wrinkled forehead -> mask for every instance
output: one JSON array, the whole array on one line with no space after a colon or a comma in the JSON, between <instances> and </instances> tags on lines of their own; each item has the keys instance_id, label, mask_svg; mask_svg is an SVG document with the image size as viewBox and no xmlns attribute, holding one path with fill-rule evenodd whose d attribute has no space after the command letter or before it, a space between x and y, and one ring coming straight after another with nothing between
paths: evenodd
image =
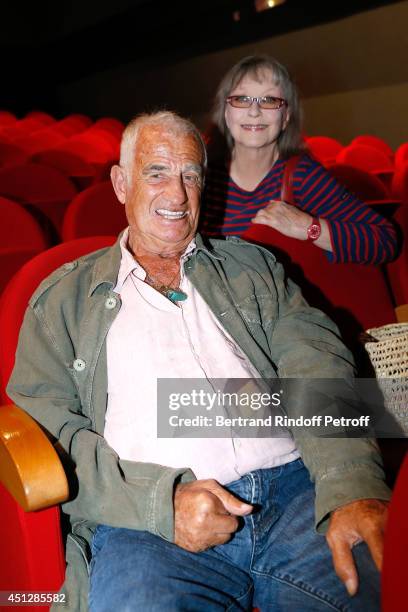
<instances>
[{"instance_id":1,"label":"wrinkled forehead","mask_svg":"<svg viewBox=\"0 0 408 612\"><path fill-rule=\"evenodd\" d=\"M240 85L243 81L247 80L253 80L259 83L271 83L274 85L279 85L279 79L272 69L263 65L258 67L254 67L247 70L243 74L239 74L236 78L232 84L231 91Z\"/></svg>"},{"instance_id":2,"label":"wrinkled forehead","mask_svg":"<svg viewBox=\"0 0 408 612\"><path fill-rule=\"evenodd\" d=\"M203 153L200 145L193 133L182 132L175 126L147 124L140 127L135 148L135 158L145 163L150 159L156 157L165 157L171 159L189 161L197 164L202 165L203 161Z\"/></svg>"}]
</instances>

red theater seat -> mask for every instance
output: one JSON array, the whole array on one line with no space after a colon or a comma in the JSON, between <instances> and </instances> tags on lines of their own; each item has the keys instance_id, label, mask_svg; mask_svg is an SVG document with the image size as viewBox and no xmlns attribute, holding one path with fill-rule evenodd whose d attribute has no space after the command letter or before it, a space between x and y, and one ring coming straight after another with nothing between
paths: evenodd
<instances>
[{"instance_id":1,"label":"red theater seat","mask_svg":"<svg viewBox=\"0 0 408 612\"><path fill-rule=\"evenodd\" d=\"M70 240L86 236L106 234L116 235L127 226L127 222L124 207L117 199L110 181L106 181L95 185L83 191L75 197L68 207L64 219L62 231L62 236L63 240Z\"/></svg>"},{"instance_id":2,"label":"red theater seat","mask_svg":"<svg viewBox=\"0 0 408 612\"><path fill-rule=\"evenodd\" d=\"M363 169L346 164L334 163L329 169L330 173L334 175L337 180L344 185L362 201L373 200L384 200L390 197L389 191L384 182L374 175Z\"/></svg>"},{"instance_id":3,"label":"red theater seat","mask_svg":"<svg viewBox=\"0 0 408 612\"><path fill-rule=\"evenodd\" d=\"M26 247L31 249L35 249L39 251L48 247L43 233L38 223L28 211L21 205L9 199L0 196L0 217L1 221L0 234L0 248Z\"/></svg>"},{"instance_id":4,"label":"red theater seat","mask_svg":"<svg viewBox=\"0 0 408 612\"><path fill-rule=\"evenodd\" d=\"M391 159L395 158L394 157L394 151L383 139L376 136L370 135L361 135L356 137L351 141L350 145L363 145L372 147L379 150L386 155Z\"/></svg>"},{"instance_id":5,"label":"red theater seat","mask_svg":"<svg viewBox=\"0 0 408 612\"><path fill-rule=\"evenodd\" d=\"M408 456L407 454L398 475L389 508L389 514L385 534L384 555L382 577L382 612L401 612L407 609L407 561L408 539L408 523L407 519L408 509Z\"/></svg>"},{"instance_id":6,"label":"red theater seat","mask_svg":"<svg viewBox=\"0 0 408 612\"><path fill-rule=\"evenodd\" d=\"M47 248L45 237L39 225L32 215L16 202L0 197L0 294L9 281L25 262L32 258L33 256Z\"/></svg>"},{"instance_id":7,"label":"red theater seat","mask_svg":"<svg viewBox=\"0 0 408 612\"><path fill-rule=\"evenodd\" d=\"M362 169L377 175L389 185L394 169L393 163L388 156L381 151L370 146L364 145L349 145L342 150L336 157L336 162L351 165Z\"/></svg>"},{"instance_id":8,"label":"red theater seat","mask_svg":"<svg viewBox=\"0 0 408 612\"><path fill-rule=\"evenodd\" d=\"M98 170L93 166L76 154L60 149L49 149L36 153L31 157L31 161L55 168L71 180L79 191L89 187L98 175Z\"/></svg>"},{"instance_id":9,"label":"red theater seat","mask_svg":"<svg viewBox=\"0 0 408 612\"><path fill-rule=\"evenodd\" d=\"M44 127L43 123L37 119L28 117L17 121L7 126L1 128L0 135L0 139L5 141L13 142L16 137L23 135L28 135L34 132L39 130Z\"/></svg>"},{"instance_id":10,"label":"red theater seat","mask_svg":"<svg viewBox=\"0 0 408 612\"><path fill-rule=\"evenodd\" d=\"M315 136L306 138L306 145L314 157L324 165L330 165L336 161L336 157L343 148L343 146L340 142L333 138L322 136Z\"/></svg>"},{"instance_id":11,"label":"red theater seat","mask_svg":"<svg viewBox=\"0 0 408 612\"><path fill-rule=\"evenodd\" d=\"M51 224L56 231L60 230L65 209L77 192L71 181L55 168L32 163L27 163L17 166L0 168L0 195L17 200L25 205L29 205L38 218Z\"/></svg>"},{"instance_id":12,"label":"red theater seat","mask_svg":"<svg viewBox=\"0 0 408 612\"><path fill-rule=\"evenodd\" d=\"M70 115L59 121L53 126L55 130L67 137L80 133L88 128L92 124L92 120L84 115L78 115Z\"/></svg>"},{"instance_id":13,"label":"red theater seat","mask_svg":"<svg viewBox=\"0 0 408 612\"><path fill-rule=\"evenodd\" d=\"M17 122L17 120L16 116L12 113L8 111L1 110L0 113L0 130L2 126L3 128L7 125L11 125Z\"/></svg>"},{"instance_id":14,"label":"red theater seat","mask_svg":"<svg viewBox=\"0 0 408 612\"><path fill-rule=\"evenodd\" d=\"M0 139L0 167L3 167L16 165L20 165L26 162L28 158L27 152L23 150L20 146L10 142L2 142Z\"/></svg>"},{"instance_id":15,"label":"red theater seat","mask_svg":"<svg viewBox=\"0 0 408 612\"><path fill-rule=\"evenodd\" d=\"M30 155L43 150L57 146L65 141L67 138L57 131L51 126L35 132L27 136L20 136L15 139L14 142Z\"/></svg>"},{"instance_id":16,"label":"red theater seat","mask_svg":"<svg viewBox=\"0 0 408 612\"><path fill-rule=\"evenodd\" d=\"M395 164L396 168L397 168L408 163L408 143L404 143L400 145L395 154Z\"/></svg>"},{"instance_id":17,"label":"red theater seat","mask_svg":"<svg viewBox=\"0 0 408 612\"><path fill-rule=\"evenodd\" d=\"M55 591L59 589L64 577L65 565L59 510L58 506L34 512L26 512L13 498L4 486L0 483L0 568L0 591L12 590L25 591ZM0 388L3 399L7 401L4 389L12 369L19 330L29 298L40 282L57 267L92 251L112 244L116 238L107 236L89 238L62 244L39 255L25 265L10 282L0 302L0 333L2 340L0 344ZM0 406L0 433L4 433L1 423L4 416L10 411ZM32 606L30 611L44 610L44 607Z\"/></svg>"},{"instance_id":18,"label":"red theater seat","mask_svg":"<svg viewBox=\"0 0 408 612\"><path fill-rule=\"evenodd\" d=\"M100 139L92 138L89 137L81 138L82 134L78 134L78 135L68 140L57 148L60 150L74 154L75 154L86 162L94 166L97 170L110 161L114 161L116 159L112 153L112 147Z\"/></svg>"},{"instance_id":19,"label":"red theater seat","mask_svg":"<svg viewBox=\"0 0 408 612\"><path fill-rule=\"evenodd\" d=\"M401 200L405 205L408 205L408 158L405 164L400 164L396 169L392 179L391 186L391 192L393 196L397 199Z\"/></svg>"},{"instance_id":20,"label":"red theater seat","mask_svg":"<svg viewBox=\"0 0 408 612\"><path fill-rule=\"evenodd\" d=\"M94 124L94 127L105 130L111 132L114 136L120 140L123 131L125 127L123 123L115 118L110 118L106 117L97 120Z\"/></svg>"},{"instance_id":21,"label":"red theater seat","mask_svg":"<svg viewBox=\"0 0 408 612\"><path fill-rule=\"evenodd\" d=\"M267 246L285 266L285 271L302 289L303 293L310 304L319 308L329 315L337 324L347 345L355 351L361 353L359 345L359 334L368 328L390 323L395 321L394 305L382 271L379 266L370 266L359 264L331 264L322 250L308 242L288 238L266 225L253 224L242 237L247 240Z\"/></svg>"},{"instance_id":22,"label":"red theater seat","mask_svg":"<svg viewBox=\"0 0 408 612\"><path fill-rule=\"evenodd\" d=\"M70 142L80 143L82 145L87 148L87 161L98 163L103 163L109 161L118 159L119 155L119 143L115 136L105 131L92 127L71 138Z\"/></svg>"},{"instance_id":23,"label":"red theater seat","mask_svg":"<svg viewBox=\"0 0 408 612\"><path fill-rule=\"evenodd\" d=\"M386 264L386 270L392 291L396 307L408 304L408 204L406 203L401 205L394 215L394 219L400 229L401 252L395 261Z\"/></svg>"},{"instance_id":24,"label":"red theater seat","mask_svg":"<svg viewBox=\"0 0 408 612\"><path fill-rule=\"evenodd\" d=\"M35 119L39 121L45 126L55 124L56 120L53 116L46 112L37 110L32 110L34 111L31 111L26 114L26 118L31 118Z\"/></svg>"}]
</instances>

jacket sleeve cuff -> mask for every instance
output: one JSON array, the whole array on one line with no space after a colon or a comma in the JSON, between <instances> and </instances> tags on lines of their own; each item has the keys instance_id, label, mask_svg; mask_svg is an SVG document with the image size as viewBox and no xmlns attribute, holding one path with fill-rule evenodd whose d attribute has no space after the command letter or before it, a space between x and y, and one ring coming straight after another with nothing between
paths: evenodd
<instances>
[{"instance_id":1,"label":"jacket sleeve cuff","mask_svg":"<svg viewBox=\"0 0 408 612\"><path fill-rule=\"evenodd\" d=\"M391 491L382 479L374 474L367 473L367 466L361 467L356 466L351 474L349 470L344 472L337 473L329 478L330 482L330 486L326 486L324 479L316 483L315 524L317 532L323 534L327 531L330 517L330 513L338 508L354 501L365 499L377 499L385 501L389 500L391 496Z\"/></svg>"},{"instance_id":2,"label":"jacket sleeve cuff","mask_svg":"<svg viewBox=\"0 0 408 612\"><path fill-rule=\"evenodd\" d=\"M190 482L196 479L194 474L189 468L182 468L178 470L167 468L157 482L152 498L151 513L151 532L156 534L168 541L174 541L174 508L173 503L174 489L176 484Z\"/></svg>"}]
</instances>

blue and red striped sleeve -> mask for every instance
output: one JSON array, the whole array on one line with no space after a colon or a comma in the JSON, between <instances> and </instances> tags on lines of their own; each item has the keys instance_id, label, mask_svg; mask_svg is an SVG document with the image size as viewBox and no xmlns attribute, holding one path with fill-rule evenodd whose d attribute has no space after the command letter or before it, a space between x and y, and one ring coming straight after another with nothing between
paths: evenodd
<instances>
[{"instance_id":1,"label":"blue and red striped sleeve","mask_svg":"<svg viewBox=\"0 0 408 612\"><path fill-rule=\"evenodd\" d=\"M303 156L294 172L293 189L296 205L310 214L326 220L329 227L333 249L333 253L328 253L330 260L337 263L353 262L357 263L378 264L391 260L396 254L397 248L396 232L394 226L372 208L362 202L342 185L322 166L316 161L307 156Z\"/></svg>"}]
</instances>

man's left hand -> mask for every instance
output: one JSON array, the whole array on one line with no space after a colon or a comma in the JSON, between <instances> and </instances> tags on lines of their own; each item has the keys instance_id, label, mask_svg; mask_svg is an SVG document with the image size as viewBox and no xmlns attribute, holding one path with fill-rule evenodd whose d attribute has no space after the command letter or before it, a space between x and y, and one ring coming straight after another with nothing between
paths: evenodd
<instances>
[{"instance_id":1,"label":"man's left hand","mask_svg":"<svg viewBox=\"0 0 408 612\"><path fill-rule=\"evenodd\" d=\"M326 538L333 555L333 561L336 573L345 585L349 594L354 595L358 588L358 575L351 550L354 545L365 540L373 559L380 572L382 565L384 532L387 516L387 502L375 499L365 499L356 501L336 509L331 516Z\"/></svg>"}]
</instances>

